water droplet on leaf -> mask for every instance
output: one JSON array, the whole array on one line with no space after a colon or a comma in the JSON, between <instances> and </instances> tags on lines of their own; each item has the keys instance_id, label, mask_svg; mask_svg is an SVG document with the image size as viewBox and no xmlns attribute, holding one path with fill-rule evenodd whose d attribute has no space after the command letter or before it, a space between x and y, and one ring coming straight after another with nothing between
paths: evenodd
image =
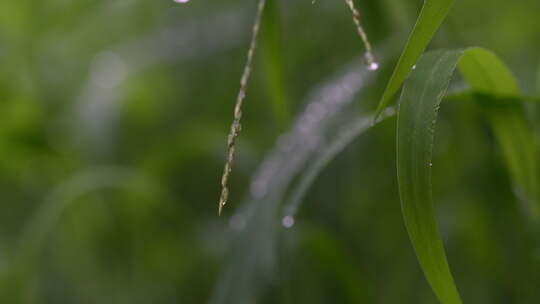
<instances>
[{"instance_id":1,"label":"water droplet on leaf","mask_svg":"<svg viewBox=\"0 0 540 304\"><path fill-rule=\"evenodd\" d=\"M293 216L288 215L284 217L283 216L282 223L283 227L287 228L288 229L294 226L295 221Z\"/></svg>"},{"instance_id":2,"label":"water droplet on leaf","mask_svg":"<svg viewBox=\"0 0 540 304\"><path fill-rule=\"evenodd\" d=\"M368 70L373 71L375 71L379 69L379 64L375 62L373 62L368 65Z\"/></svg>"},{"instance_id":3,"label":"water droplet on leaf","mask_svg":"<svg viewBox=\"0 0 540 304\"><path fill-rule=\"evenodd\" d=\"M174 2L179 3L187 3L191 0L173 0Z\"/></svg>"}]
</instances>

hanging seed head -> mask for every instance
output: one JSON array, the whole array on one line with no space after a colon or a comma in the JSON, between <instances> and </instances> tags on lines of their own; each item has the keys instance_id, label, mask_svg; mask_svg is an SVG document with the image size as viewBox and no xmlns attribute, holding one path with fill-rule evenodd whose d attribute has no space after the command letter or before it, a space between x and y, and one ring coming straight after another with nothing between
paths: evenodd
<instances>
[{"instance_id":1,"label":"hanging seed head","mask_svg":"<svg viewBox=\"0 0 540 304\"><path fill-rule=\"evenodd\" d=\"M227 142L227 150L225 166L221 181L221 193L219 201L219 205L218 214L221 215L222 209L226 205L229 195L228 182L229 176L232 170L235 150L236 140L241 130L242 105L246 95L247 87L250 78L252 67L254 54L256 49L258 36L263 12L266 4L266 0L259 0L257 11L254 24L252 28L252 35L247 57L242 76L240 80L240 88L237 97L234 112L234 116Z\"/></svg>"},{"instance_id":2,"label":"hanging seed head","mask_svg":"<svg viewBox=\"0 0 540 304\"><path fill-rule=\"evenodd\" d=\"M366 33L360 22L361 18L359 12L355 6L353 0L345 0L345 1L349 8L352 14L354 24L356 25L357 32L361 39L364 45L365 49L365 54L364 56L369 70L373 71L379 69L379 64L375 60L370 42Z\"/></svg>"}]
</instances>

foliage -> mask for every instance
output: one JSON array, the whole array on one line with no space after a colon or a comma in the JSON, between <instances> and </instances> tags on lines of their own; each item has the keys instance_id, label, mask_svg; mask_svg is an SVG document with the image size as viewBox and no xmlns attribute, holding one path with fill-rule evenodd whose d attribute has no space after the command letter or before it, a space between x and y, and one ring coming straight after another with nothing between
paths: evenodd
<instances>
[{"instance_id":1,"label":"foliage","mask_svg":"<svg viewBox=\"0 0 540 304\"><path fill-rule=\"evenodd\" d=\"M436 303L539 303L540 260L538 256L538 177L540 72L539 68L540 28L539 1L468 1L426 0L415 25L419 0L354 1L381 68L377 72L366 69L358 36L345 1L268 1L246 100L228 206L220 218L215 214L226 141L256 6L255 1L239 0L217 2L194 0L182 4L172 1L42 1L0 1L0 187L0 303ZM387 107L399 96L399 108ZM462 75L451 79L457 67ZM410 28L409 41L401 48Z\"/></svg>"}]
</instances>

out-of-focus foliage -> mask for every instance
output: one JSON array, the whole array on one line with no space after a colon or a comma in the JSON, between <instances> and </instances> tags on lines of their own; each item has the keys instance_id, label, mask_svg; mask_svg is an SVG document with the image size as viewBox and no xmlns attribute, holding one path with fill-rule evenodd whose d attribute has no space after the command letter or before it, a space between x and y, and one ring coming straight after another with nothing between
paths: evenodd
<instances>
[{"instance_id":1,"label":"out-of-focus foliage","mask_svg":"<svg viewBox=\"0 0 540 304\"><path fill-rule=\"evenodd\" d=\"M267 20L267 39L262 39L244 109L243 129L231 183L231 200L221 218L216 213L226 140L256 4L246 0L216 1L193 0L184 4L167 1L50 0L41 2L0 0L0 303L207 303L211 298L226 263L231 260L229 245L241 223L231 216L250 192L251 177L270 149L284 140L278 136L303 109L310 92L347 67L355 67L363 52L344 1L309 0L277 1L273 19ZM256 303L433 303L437 300L423 276L403 225L397 188L395 156L395 119L387 119L349 146L326 167L307 194L291 229L278 228L270 234L275 240L275 261L268 277L259 284ZM466 303L539 303L538 283L540 259L537 229L527 219L528 208L514 194L511 179L486 118L474 102L443 103L436 134L433 160L434 206L456 283ZM527 96L536 94L540 41L539 0L509 1L457 1L430 48L484 46L507 61ZM420 8L421 0L356 1L382 67L345 113L353 118L375 108ZM244 244L263 247L269 239ZM538 117L532 105L528 116ZM282 219L272 214L278 227Z\"/></svg>"}]
</instances>

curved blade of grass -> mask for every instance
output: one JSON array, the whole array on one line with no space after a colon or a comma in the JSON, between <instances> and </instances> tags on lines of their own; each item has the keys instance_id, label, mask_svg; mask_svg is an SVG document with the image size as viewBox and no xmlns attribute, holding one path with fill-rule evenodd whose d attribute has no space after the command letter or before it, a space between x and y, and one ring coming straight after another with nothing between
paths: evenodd
<instances>
[{"instance_id":1,"label":"curved blade of grass","mask_svg":"<svg viewBox=\"0 0 540 304\"><path fill-rule=\"evenodd\" d=\"M417 67L406 82L400 100L398 115L397 144L397 159L398 181L404 221L424 274L441 303L450 304L462 302L450 271L434 214L431 187L431 166L434 129L441 100L446 92L452 75L458 64L464 76L474 91L493 94L491 101L499 96L513 96L519 92L517 85L511 74L497 57L486 50L476 48L468 50L438 51L429 53L423 56L418 63ZM508 108L500 106L492 101L487 109L488 115L510 171L516 185L523 189L530 199L535 198L536 176L534 141L526 123L526 119L519 104L515 102L510 106L515 109L508 113Z\"/></svg>"},{"instance_id":2,"label":"curved blade of grass","mask_svg":"<svg viewBox=\"0 0 540 304\"><path fill-rule=\"evenodd\" d=\"M271 276L275 275L275 256L276 241L274 236L277 228L275 219L281 202L292 179L296 176L320 145L319 139L331 129L355 98L367 85L375 79L375 73L369 71L358 63L349 63L334 77L321 83L309 95L309 101L288 132L282 135L282 139L268 155L252 179L250 196L231 220L242 222L231 244L230 255L209 301L213 304L246 303L255 303L258 295L269 282ZM320 120L307 119L322 109L326 109ZM311 143L305 139L318 139Z\"/></svg>"},{"instance_id":3,"label":"curved blade of grass","mask_svg":"<svg viewBox=\"0 0 540 304\"><path fill-rule=\"evenodd\" d=\"M385 107L389 104L391 100L396 94L405 80L409 75L413 67L418 59L422 54L447 15L455 0L425 0L416 24L402 53L380 101L375 114L375 119L380 115Z\"/></svg>"},{"instance_id":4,"label":"curved blade of grass","mask_svg":"<svg viewBox=\"0 0 540 304\"><path fill-rule=\"evenodd\" d=\"M289 120L289 114L284 75L283 46L281 33L279 3L278 1L269 1L267 5L262 21L261 36L261 63L264 76L267 93L270 99L273 112L278 125L282 130Z\"/></svg>"},{"instance_id":5,"label":"curved blade of grass","mask_svg":"<svg viewBox=\"0 0 540 304\"><path fill-rule=\"evenodd\" d=\"M481 48L472 48L465 51L459 62L459 68L464 78L469 84L473 91L481 93L489 94L501 97L518 96L520 91L517 82L512 74L502 61L496 55L489 51Z\"/></svg>"},{"instance_id":6,"label":"curved blade of grass","mask_svg":"<svg viewBox=\"0 0 540 304\"><path fill-rule=\"evenodd\" d=\"M310 163L306 170L302 174L298 183L291 194L284 211L284 216L295 216L302 203L305 196L310 188L324 168L339 154L358 137L375 125L371 118L373 114L369 114L359 118L351 123L346 125L332 141L324 146ZM395 115L395 109L388 107L382 114L376 122L376 124L385 119Z\"/></svg>"},{"instance_id":7,"label":"curved blade of grass","mask_svg":"<svg viewBox=\"0 0 540 304\"><path fill-rule=\"evenodd\" d=\"M519 102L523 99L501 98L495 98L490 95L477 95L476 97L483 105L498 143L503 155L518 196L521 200L525 202L532 219L536 221L540 220L540 209L538 191L538 175L536 143L532 126L530 126L523 105Z\"/></svg>"},{"instance_id":8,"label":"curved blade of grass","mask_svg":"<svg viewBox=\"0 0 540 304\"><path fill-rule=\"evenodd\" d=\"M417 65L415 72L411 74L402 92L398 113L397 146L397 158L398 180L403 216L408 233L422 268L427 279L441 303L462 303L449 268L434 214L431 189L431 164L434 129L438 108L448 86L452 74L463 51L459 51L447 53L439 51L423 56Z\"/></svg>"},{"instance_id":9,"label":"curved blade of grass","mask_svg":"<svg viewBox=\"0 0 540 304\"><path fill-rule=\"evenodd\" d=\"M534 135L527 120L524 107L517 97L520 92L518 84L512 74L500 60L492 53L482 48L475 48L467 51L459 63L459 68L464 78L470 85L474 92L478 92L477 98L483 105L498 143L502 151L511 176L521 198L528 202L533 218L538 219L539 215L538 196L538 175Z\"/></svg>"}]
</instances>

